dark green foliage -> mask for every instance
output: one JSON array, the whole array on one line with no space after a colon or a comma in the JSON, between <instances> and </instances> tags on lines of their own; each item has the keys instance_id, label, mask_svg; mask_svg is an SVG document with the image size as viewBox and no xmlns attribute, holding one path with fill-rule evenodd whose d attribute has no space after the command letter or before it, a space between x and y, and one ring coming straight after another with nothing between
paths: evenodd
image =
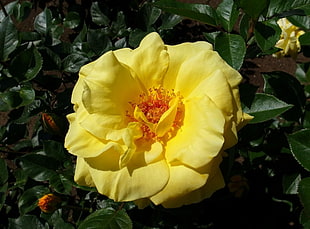
<instances>
[{"instance_id":1,"label":"dark green foliage","mask_svg":"<svg viewBox=\"0 0 310 229\"><path fill-rule=\"evenodd\" d=\"M58 5L46 4L53 1L11 1L0 10L0 113L3 118L0 132L0 228L45 228L83 229L88 228L127 228L288 228L293 222L296 227L310 228L310 137L310 68L309 59L297 59L295 76L281 71L264 73L263 80L259 88L250 83L248 59L269 55L278 50L274 47L282 32L276 22L279 18L288 17L291 22L306 31L300 38L303 56L310 57L310 0L223 0L214 8L207 4L190 4L174 0L142 1L107 0L103 1L58 1ZM137 208L133 203L117 203L97 193L95 188L78 186L74 181L75 158L64 149L63 144L68 125L65 116L72 112L71 93L81 67L109 51L125 47L136 48L145 35L154 31L158 32L166 43L173 44L204 39L213 44L214 48L225 61L245 77L240 87L241 102L244 111L256 117L239 132L239 143L229 150L221 166L227 184L233 175L243 175L248 185L239 199L226 187L200 203L173 209L164 209L160 206L150 206L142 210ZM48 193L54 193L62 199L61 205L54 213L43 213L37 206L38 199Z\"/></svg>"}]
</instances>

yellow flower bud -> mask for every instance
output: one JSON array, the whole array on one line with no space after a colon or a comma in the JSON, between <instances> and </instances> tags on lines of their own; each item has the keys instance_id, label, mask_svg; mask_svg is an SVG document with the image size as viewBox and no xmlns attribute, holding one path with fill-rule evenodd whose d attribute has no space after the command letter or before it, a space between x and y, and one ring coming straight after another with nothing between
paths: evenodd
<instances>
[{"instance_id":1,"label":"yellow flower bud","mask_svg":"<svg viewBox=\"0 0 310 229\"><path fill-rule=\"evenodd\" d=\"M38 206L41 210L42 211L46 213L51 213L55 211L59 206L59 205L61 202L61 198L53 194L47 194L45 195L39 199L37 206L38 204Z\"/></svg>"}]
</instances>

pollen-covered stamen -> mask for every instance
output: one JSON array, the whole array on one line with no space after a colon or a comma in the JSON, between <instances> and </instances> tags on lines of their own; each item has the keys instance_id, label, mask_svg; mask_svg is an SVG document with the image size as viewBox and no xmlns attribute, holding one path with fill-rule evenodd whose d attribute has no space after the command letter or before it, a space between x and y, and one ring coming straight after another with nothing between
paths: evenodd
<instances>
[{"instance_id":1,"label":"pollen-covered stamen","mask_svg":"<svg viewBox=\"0 0 310 229\"><path fill-rule=\"evenodd\" d=\"M181 97L178 92L177 94L172 90L167 90L161 87L157 88L150 88L147 94L144 93L140 95L138 103L130 103L134 110L134 114L132 116L128 111L127 116L131 119L129 120L141 123L141 129L143 133L143 138L147 140L156 139L164 135L162 130L168 127L168 132L180 126L182 121L182 106ZM157 125L160 121L162 125ZM156 130L158 126L160 130ZM157 133L161 133L158 137ZM173 120L170 119L173 118Z\"/></svg>"}]
</instances>

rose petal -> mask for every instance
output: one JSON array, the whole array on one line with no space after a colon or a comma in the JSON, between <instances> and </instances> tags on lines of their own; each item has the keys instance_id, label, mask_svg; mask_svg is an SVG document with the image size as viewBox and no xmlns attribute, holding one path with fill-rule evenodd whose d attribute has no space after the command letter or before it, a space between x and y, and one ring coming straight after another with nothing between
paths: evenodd
<instances>
[{"instance_id":1,"label":"rose petal","mask_svg":"<svg viewBox=\"0 0 310 229\"><path fill-rule=\"evenodd\" d=\"M149 88L157 87L162 84L163 77L167 70L169 63L169 57L164 44L160 36L156 33L150 33L142 40L139 47L133 50L129 49L121 49L114 51L115 55L119 61L127 66L137 78L141 83L141 85L146 92Z\"/></svg>"},{"instance_id":2,"label":"rose petal","mask_svg":"<svg viewBox=\"0 0 310 229\"><path fill-rule=\"evenodd\" d=\"M77 157L76 163L76 167L74 176L74 180L80 185L85 186L94 187L95 185L93 181L90 173L88 164L86 163L82 157Z\"/></svg>"},{"instance_id":3,"label":"rose petal","mask_svg":"<svg viewBox=\"0 0 310 229\"><path fill-rule=\"evenodd\" d=\"M94 68L84 80L82 99L83 104L89 113L100 113L116 115L126 115L126 110L129 109L129 101L137 99L141 91L139 84L130 74L130 72L121 64L117 60L113 52L108 52L95 61L95 65Z\"/></svg>"},{"instance_id":4,"label":"rose petal","mask_svg":"<svg viewBox=\"0 0 310 229\"><path fill-rule=\"evenodd\" d=\"M207 96L204 96L200 98L193 98L187 101L184 101L185 111L184 121L182 126L178 131L175 137L167 142L166 151L166 157L169 162L179 161L191 167L196 168L202 167L208 163L219 154L223 146L224 140L223 134L225 121L225 118L223 114Z\"/></svg>"},{"instance_id":5,"label":"rose petal","mask_svg":"<svg viewBox=\"0 0 310 229\"><path fill-rule=\"evenodd\" d=\"M188 194L179 197L175 196L161 203L165 208L174 208L179 207L183 205L186 205L200 202L201 201L206 198L209 198L216 191L224 187L225 183L221 172L219 168L214 168L213 174L209 176L206 183L200 188L188 193Z\"/></svg>"},{"instance_id":6,"label":"rose petal","mask_svg":"<svg viewBox=\"0 0 310 229\"><path fill-rule=\"evenodd\" d=\"M105 163L105 158L111 156L108 154L103 154L97 158L86 159L89 166L89 171L98 191L102 194L108 196L115 201L130 201L151 196L157 193L165 187L169 179L169 169L166 161L161 153L159 155L157 146L148 152L135 154L130 162L124 167L119 170L116 170L116 160L112 160L115 167L108 166L110 162ZM145 160L145 154L154 154L153 159L156 158L155 162L147 164ZM147 155L148 161L150 161L151 155Z\"/></svg>"},{"instance_id":7,"label":"rose petal","mask_svg":"<svg viewBox=\"0 0 310 229\"><path fill-rule=\"evenodd\" d=\"M93 157L97 156L102 153L107 145L107 141L102 141L97 138L91 134L81 127L77 121L75 119L76 115L77 114L73 113L67 116L67 120L68 119L70 123L68 132L65 138L65 146L71 154L78 156L85 157Z\"/></svg>"},{"instance_id":8,"label":"rose petal","mask_svg":"<svg viewBox=\"0 0 310 229\"><path fill-rule=\"evenodd\" d=\"M212 51L212 46L205 42L196 42L194 43L186 43L174 46L167 46L170 59L169 69L168 70L164 80L164 86L169 88L171 87L178 91L185 97L191 93L200 83L211 75L215 71L219 69L223 72L228 82L233 88L237 86L240 82L242 78L238 72L232 68L219 56L217 52ZM190 56L188 53L190 49L190 53L196 53Z\"/></svg>"},{"instance_id":9,"label":"rose petal","mask_svg":"<svg viewBox=\"0 0 310 229\"><path fill-rule=\"evenodd\" d=\"M176 88L176 81L179 74L181 74L181 67L183 63L188 61L194 56L200 53L202 53L212 49L212 45L206 42L196 42L194 43L184 43L172 46L168 45L166 45L168 53L169 53L169 67L167 72L164 78L163 85L164 87L168 89L172 89ZM194 66L202 66L196 63L190 67L191 70L195 68ZM191 82L192 79L196 77L197 76L191 75L190 74L191 79L187 83ZM200 69L202 68L200 67L195 67Z\"/></svg>"},{"instance_id":10,"label":"rose petal","mask_svg":"<svg viewBox=\"0 0 310 229\"><path fill-rule=\"evenodd\" d=\"M172 198L183 196L190 192L199 188L203 186L205 183L207 179L208 175L206 174L201 174L183 165L180 165L176 166L171 166L170 169L170 178L168 183L163 190L158 193L150 198L151 201L157 205L162 203Z\"/></svg>"},{"instance_id":11,"label":"rose petal","mask_svg":"<svg viewBox=\"0 0 310 229\"><path fill-rule=\"evenodd\" d=\"M224 139L225 137L224 149L230 148L237 143L238 139L237 135L237 131L240 125L244 125L244 123L248 121L244 116L241 108L239 99L239 95L235 95L232 93L238 93L238 89L232 89L228 82L226 77L224 73L219 69L214 71L211 75L201 82L192 92L188 97L193 97L198 96L202 94L206 94L215 104L221 111L226 113L225 116L225 124Z\"/></svg>"},{"instance_id":12,"label":"rose petal","mask_svg":"<svg viewBox=\"0 0 310 229\"><path fill-rule=\"evenodd\" d=\"M179 102L179 98L177 97L171 101L170 107L161 117L156 127L155 132L158 137L161 137L165 135L171 128L174 122L177 112L177 110Z\"/></svg>"}]
</instances>

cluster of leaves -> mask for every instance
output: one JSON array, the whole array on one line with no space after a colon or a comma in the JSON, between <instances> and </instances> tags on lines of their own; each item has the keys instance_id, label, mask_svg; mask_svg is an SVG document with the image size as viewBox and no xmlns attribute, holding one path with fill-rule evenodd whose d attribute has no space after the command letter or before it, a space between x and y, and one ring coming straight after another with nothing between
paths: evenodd
<instances>
[{"instance_id":1,"label":"cluster of leaves","mask_svg":"<svg viewBox=\"0 0 310 229\"><path fill-rule=\"evenodd\" d=\"M279 218L285 229L290 221L310 228L310 92L310 63L296 63L297 68L295 76L282 72L263 73L264 84L258 89L247 81L246 60L272 54L278 50L274 47L282 32L276 22L279 18L286 17L306 32L300 39L304 56L310 57L310 0L224 0L215 9L206 4L191 4L170 0L148 1L83 1L79 3L67 0L56 5L43 1L12 1L0 10L0 111L7 119L0 128L0 211L0 228L180 228L215 228L232 221L241 227L257 224L263 228L279 227ZM73 112L70 100L72 89L77 79L80 67L110 50L126 47L136 47L147 33L156 31L168 42L182 41L182 37L176 37L176 29L185 17L198 22L207 29L202 35L231 66L244 74L245 82L239 87L244 111L256 117L240 133L240 143L230 150L222 165L227 184L233 175L238 174L246 178L248 190L244 189L241 198L237 198L226 188L216 193L213 197L198 204L170 210L154 205L141 210L131 203L116 203L97 193L95 189L78 186L73 180L75 159L63 147L64 136L67 130L66 114ZM63 201L56 212L44 213L37 207L38 199L48 193L55 193ZM300 214L300 222L294 221ZM280 212L269 214L276 209Z\"/></svg>"}]
</instances>

